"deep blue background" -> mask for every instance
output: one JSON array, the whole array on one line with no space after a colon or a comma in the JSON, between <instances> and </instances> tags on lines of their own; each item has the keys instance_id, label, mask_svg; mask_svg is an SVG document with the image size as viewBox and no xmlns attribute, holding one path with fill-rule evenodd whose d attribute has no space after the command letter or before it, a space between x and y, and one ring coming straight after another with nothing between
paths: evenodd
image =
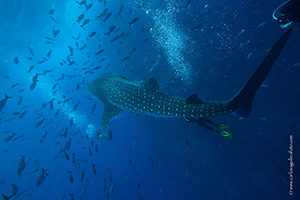
<instances>
[{"instance_id":1,"label":"deep blue background","mask_svg":"<svg viewBox=\"0 0 300 200\"><path fill-rule=\"evenodd\" d=\"M284 32L272 18L272 13L283 1L196 1L154 1L125 1L115 0L104 2L88 0L86 4L94 3L87 12L85 5L80 6L73 0L66 1L2 0L0 4L0 74L0 95L2 100L5 93L14 98L8 99L1 116L0 132L0 193L11 195L11 184L16 184L21 194L17 199L70 199L69 193L74 194L74 199L105 199L110 186L115 183L115 189L108 199L139 199L138 194L145 200L150 199L295 199L299 198L299 144L300 118L299 97L300 93L299 72L300 52L299 29L295 29L265 83L258 91L253 103L253 111L248 119L240 119L232 115L223 116L212 119L216 122L228 124L234 135L231 139L220 136L196 125L188 124L182 119L158 119L125 111L116 117L111 125L113 132L113 139L105 144L94 141L91 158L89 151L93 138L86 138L89 123L100 129L103 106L97 102L95 113L91 114L92 107L96 101L85 90L85 85L102 73L109 71L118 73L133 81L138 81L153 77L159 80L163 92L176 96L187 97L196 93L202 100L227 100L235 94L255 70L274 43ZM60 150L66 139L56 136L69 126L69 137L73 138L71 148L67 153L71 156L76 153L76 164L66 160ZM288 150L292 133L294 141L294 195L289 197L289 157ZM31 79L37 73L54 69L49 74L39 76L36 88L30 92ZM41 172L41 168L48 169L49 175L40 187L36 188L36 181ZM25 155L26 166L21 178L16 173L21 155ZM95 17L107 8L113 14L105 23ZM90 21L84 29L75 21L82 12ZM70 53L67 46L73 46L74 54L71 58L75 65L61 64ZM109 168L112 174L112 182L107 181L106 194L102 190L103 178L107 178ZM13 132L25 136L15 141L3 142ZM123 32L131 34L114 42L109 41ZM127 61L120 62L134 47L138 48ZM53 51L48 61L38 64L50 49ZM23 120L12 113L28 110ZM104 34L112 24L117 28L110 36ZM44 36L53 38L52 30L61 30L54 40L48 40ZM74 183L69 183L67 170L73 171ZM80 183L80 172L86 168L85 182ZM45 131L50 132L43 143L38 143ZM35 128L35 123L41 120L42 116L46 119L40 127ZM136 17L140 18L131 28L128 23ZM120 17L115 17L122 3L124 7ZM31 57L28 46L34 50L33 61L26 57ZM48 102L54 98L54 109L50 110ZM100 56L94 55L100 48L106 50ZM92 174L92 164L96 164L97 175ZM57 83L57 92L53 95L52 86ZM73 116L75 125L70 128L69 121ZM163 189L164 196L157 194L159 187ZM71 113L73 106L79 102L77 110ZM17 56L20 62L16 65L12 59ZM91 39L88 35L94 31L98 33ZM81 47L87 45L84 50L77 49L75 42ZM129 165L126 154L130 156L133 165ZM31 73L27 72L31 64L35 66ZM127 173L131 181L127 182L123 173ZM86 193L82 198L83 186L87 186ZM53 15L47 13L52 7L55 11ZM59 116L53 117L56 110L60 109ZM68 98L72 99L65 103L59 103ZM95 153L95 143L100 150ZM21 95L23 102L17 105ZM141 180L141 188L135 190ZM91 70L97 66L102 66L97 70ZM94 74L83 74L88 70ZM64 73L65 78L57 82ZM153 158L153 168L149 157ZM80 90L75 89L79 82ZM132 143L138 138L137 145ZM43 109L42 103L48 103ZM9 89L16 82L16 87ZM182 138L189 142L189 147ZM139 176L134 175L134 168ZM58 22L51 21L50 16Z\"/></svg>"}]
</instances>

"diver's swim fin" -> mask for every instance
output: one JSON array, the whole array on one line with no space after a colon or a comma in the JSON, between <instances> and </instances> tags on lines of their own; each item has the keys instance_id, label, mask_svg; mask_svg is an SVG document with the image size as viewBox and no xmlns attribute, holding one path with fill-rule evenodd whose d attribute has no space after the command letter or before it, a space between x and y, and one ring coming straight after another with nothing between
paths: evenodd
<instances>
[{"instance_id":1,"label":"diver's swim fin","mask_svg":"<svg viewBox=\"0 0 300 200\"><path fill-rule=\"evenodd\" d=\"M229 125L224 124L220 123L216 124L215 126L222 130L228 130L229 129Z\"/></svg>"},{"instance_id":2,"label":"diver's swim fin","mask_svg":"<svg viewBox=\"0 0 300 200\"><path fill-rule=\"evenodd\" d=\"M236 110L232 113L240 117L247 117L250 115L252 108L252 102L255 95L258 89L265 80L280 54L284 47L292 31L292 28L285 33L280 38L273 47L257 69L254 73L249 79L238 93L232 99L228 101L229 106L231 106L232 110Z\"/></svg>"},{"instance_id":3,"label":"diver's swim fin","mask_svg":"<svg viewBox=\"0 0 300 200\"><path fill-rule=\"evenodd\" d=\"M233 133L227 130L222 130L220 131L221 130L217 131L220 135L225 137L232 138L233 134Z\"/></svg>"}]
</instances>

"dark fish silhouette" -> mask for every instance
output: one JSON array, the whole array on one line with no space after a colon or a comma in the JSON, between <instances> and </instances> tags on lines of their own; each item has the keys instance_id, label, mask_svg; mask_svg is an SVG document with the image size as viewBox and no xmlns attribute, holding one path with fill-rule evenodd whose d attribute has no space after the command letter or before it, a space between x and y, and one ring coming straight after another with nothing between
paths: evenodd
<instances>
[{"instance_id":1,"label":"dark fish silhouette","mask_svg":"<svg viewBox=\"0 0 300 200\"><path fill-rule=\"evenodd\" d=\"M72 160L71 160L74 165L76 161L75 156L77 154L72 152Z\"/></svg>"},{"instance_id":2,"label":"dark fish silhouette","mask_svg":"<svg viewBox=\"0 0 300 200\"><path fill-rule=\"evenodd\" d=\"M93 31L89 36L90 38L96 35L96 31Z\"/></svg>"},{"instance_id":3,"label":"dark fish silhouette","mask_svg":"<svg viewBox=\"0 0 300 200\"><path fill-rule=\"evenodd\" d=\"M19 61L18 57L14 57L13 60L16 65L17 63L18 65Z\"/></svg>"},{"instance_id":4,"label":"dark fish silhouette","mask_svg":"<svg viewBox=\"0 0 300 200\"><path fill-rule=\"evenodd\" d=\"M82 14L78 16L77 20L78 24L84 17L84 14Z\"/></svg>"},{"instance_id":5,"label":"dark fish silhouette","mask_svg":"<svg viewBox=\"0 0 300 200\"><path fill-rule=\"evenodd\" d=\"M60 109L59 109L55 112L54 117L57 117L59 113Z\"/></svg>"},{"instance_id":6,"label":"dark fish silhouette","mask_svg":"<svg viewBox=\"0 0 300 200\"><path fill-rule=\"evenodd\" d=\"M51 16L50 15L50 19L56 23L58 24L58 22Z\"/></svg>"},{"instance_id":7,"label":"dark fish silhouette","mask_svg":"<svg viewBox=\"0 0 300 200\"><path fill-rule=\"evenodd\" d=\"M108 13L107 14L103 20L101 21L105 22L111 17L112 13L110 12Z\"/></svg>"},{"instance_id":8,"label":"dark fish silhouette","mask_svg":"<svg viewBox=\"0 0 300 200\"><path fill-rule=\"evenodd\" d=\"M15 196L17 193L18 195L18 186L14 184L11 184L12 195Z\"/></svg>"},{"instance_id":9,"label":"dark fish silhouette","mask_svg":"<svg viewBox=\"0 0 300 200\"><path fill-rule=\"evenodd\" d=\"M106 192L106 180L108 179L103 178L103 192Z\"/></svg>"},{"instance_id":10,"label":"dark fish silhouette","mask_svg":"<svg viewBox=\"0 0 300 200\"><path fill-rule=\"evenodd\" d=\"M139 177L139 175L133 167L133 170L136 176Z\"/></svg>"},{"instance_id":11,"label":"dark fish silhouette","mask_svg":"<svg viewBox=\"0 0 300 200\"><path fill-rule=\"evenodd\" d=\"M108 178L111 183L112 181L111 169L107 168L108 172Z\"/></svg>"},{"instance_id":12,"label":"dark fish silhouette","mask_svg":"<svg viewBox=\"0 0 300 200\"><path fill-rule=\"evenodd\" d=\"M72 173L71 175L72 171L68 171L67 169L67 171L69 174L68 178L71 184L72 182L73 184L74 179Z\"/></svg>"},{"instance_id":13,"label":"dark fish silhouette","mask_svg":"<svg viewBox=\"0 0 300 200\"><path fill-rule=\"evenodd\" d=\"M112 130L110 129L107 134L107 141L111 141L112 139Z\"/></svg>"},{"instance_id":14,"label":"dark fish silhouette","mask_svg":"<svg viewBox=\"0 0 300 200\"><path fill-rule=\"evenodd\" d=\"M54 105L53 104L53 103L55 99L55 98L51 99L49 102L49 106L50 110L53 110Z\"/></svg>"},{"instance_id":15,"label":"dark fish silhouette","mask_svg":"<svg viewBox=\"0 0 300 200\"><path fill-rule=\"evenodd\" d=\"M69 123L71 127L72 126L74 125L73 117L72 116Z\"/></svg>"},{"instance_id":16,"label":"dark fish silhouette","mask_svg":"<svg viewBox=\"0 0 300 200\"><path fill-rule=\"evenodd\" d=\"M38 81L37 78L38 80L38 76L41 75L36 73L34 77L32 78L32 82L34 82Z\"/></svg>"},{"instance_id":17,"label":"dark fish silhouette","mask_svg":"<svg viewBox=\"0 0 300 200\"><path fill-rule=\"evenodd\" d=\"M52 86L52 90L53 90L57 87L58 83L57 83Z\"/></svg>"},{"instance_id":18,"label":"dark fish silhouette","mask_svg":"<svg viewBox=\"0 0 300 200\"><path fill-rule=\"evenodd\" d=\"M25 112L24 110L21 114L20 112L19 119L21 119L26 115L27 111L26 109Z\"/></svg>"},{"instance_id":19,"label":"dark fish silhouette","mask_svg":"<svg viewBox=\"0 0 300 200\"><path fill-rule=\"evenodd\" d=\"M34 67L34 65L32 65L28 68L30 69L26 72L30 73L31 73L31 72Z\"/></svg>"},{"instance_id":20,"label":"dark fish silhouette","mask_svg":"<svg viewBox=\"0 0 300 200\"><path fill-rule=\"evenodd\" d=\"M44 36L45 38L49 40L54 41L54 39L46 36Z\"/></svg>"},{"instance_id":21,"label":"dark fish silhouette","mask_svg":"<svg viewBox=\"0 0 300 200\"><path fill-rule=\"evenodd\" d=\"M17 86L19 86L19 84L17 83L10 85L10 89L12 89Z\"/></svg>"},{"instance_id":22,"label":"dark fish silhouette","mask_svg":"<svg viewBox=\"0 0 300 200\"><path fill-rule=\"evenodd\" d=\"M120 39L122 36L123 35L119 35L115 36L111 41L110 39L111 43L115 41Z\"/></svg>"},{"instance_id":23,"label":"dark fish silhouette","mask_svg":"<svg viewBox=\"0 0 300 200\"><path fill-rule=\"evenodd\" d=\"M97 50L99 51L95 53L95 55L99 55L103 53L105 50L103 49L99 49L101 50Z\"/></svg>"},{"instance_id":24,"label":"dark fish silhouette","mask_svg":"<svg viewBox=\"0 0 300 200\"><path fill-rule=\"evenodd\" d=\"M131 166L131 160L129 155L127 154L128 161Z\"/></svg>"},{"instance_id":25,"label":"dark fish silhouette","mask_svg":"<svg viewBox=\"0 0 300 200\"><path fill-rule=\"evenodd\" d=\"M92 114L94 114L94 112L96 108L97 103L96 101L92 108L91 113Z\"/></svg>"},{"instance_id":26,"label":"dark fish silhouette","mask_svg":"<svg viewBox=\"0 0 300 200\"><path fill-rule=\"evenodd\" d=\"M21 160L20 158L17 170L17 173L19 177L20 177L25 168L25 156L21 155Z\"/></svg>"},{"instance_id":27,"label":"dark fish silhouette","mask_svg":"<svg viewBox=\"0 0 300 200\"><path fill-rule=\"evenodd\" d=\"M12 115L16 115L20 114L20 112L13 112Z\"/></svg>"},{"instance_id":28,"label":"dark fish silhouette","mask_svg":"<svg viewBox=\"0 0 300 200\"><path fill-rule=\"evenodd\" d=\"M48 58L43 58L43 60L39 61L38 64L41 64L49 60Z\"/></svg>"},{"instance_id":29,"label":"dark fish silhouette","mask_svg":"<svg viewBox=\"0 0 300 200\"><path fill-rule=\"evenodd\" d=\"M122 15L121 17L121 13L124 7L124 5L122 4L119 9L118 13L116 14L115 19L116 19L119 15L121 20Z\"/></svg>"},{"instance_id":30,"label":"dark fish silhouette","mask_svg":"<svg viewBox=\"0 0 300 200\"><path fill-rule=\"evenodd\" d=\"M92 167L92 172L94 175L98 175L97 174L96 167L95 169L96 163L95 165L91 163Z\"/></svg>"},{"instance_id":31,"label":"dark fish silhouette","mask_svg":"<svg viewBox=\"0 0 300 200\"><path fill-rule=\"evenodd\" d=\"M80 178L80 182L82 183L84 179L85 175L85 171L87 169L85 169L83 170L82 170Z\"/></svg>"},{"instance_id":32,"label":"dark fish silhouette","mask_svg":"<svg viewBox=\"0 0 300 200\"><path fill-rule=\"evenodd\" d=\"M128 181L126 182L130 182L130 179L126 173L123 173L125 177L125 179Z\"/></svg>"},{"instance_id":33,"label":"dark fish silhouette","mask_svg":"<svg viewBox=\"0 0 300 200\"><path fill-rule=\"evenodd\" d=\"M45 180L48 175L51 175L47 173L47 170L44 170L42 167L42 171L38 177L36 181L36 187L39 187Z\"/></svg>"},{"instance_id":34,"label":"dark fish silhouette","mask_svg":"<svg viewBox=\"0 0 300 200\"><path fill-rule=\"evenodd\" d=\"M84 30L84 26L88 24L90 21L90 19L85 19L82 24L82 25L79 26L82 27Z\"/></svg>"},{"instance_id":35,"label":"dark fish silhouette","mask_svg":"<svg viewBox=\"0 0 300 200\"><path fill-rule=\"evenodd\" d=\"M64 135L63 133L65 139L66 137L67 139L68 133L68 128L65 128Z\"/></svg>"},{"instance_id":36,"label":"dark fish silhouette","mask_svg":"<svg viewBox=\"0 0 300 200\"><path fill-rule=\"evenodd\" d=\"M17 105L20 105L22 102L22 98L23 97L19 96L19 100L17 101Z\"/></svg>"},{"instance_id":37,"label":"dark fish silhouette","mask_svg":"<svg viewBox=\"0 0 300 200\"><path fill-rule=\"evenodd\" d=\"M50 15L54 14L54 10L55 11L52 7L50 10L49 8L48 14Z\"/></svg>"},{"instance_id":38,"label":"dark fish silhouette","mask_svg":"<svg viewBox=\"0 0 300 200\"><path fill-rule=\"evenodd\" d=\"M14 132L13 134L9 136L4 139L4 142L8 142L11 141L16 134Z\"/></svg>"},{"instance_id":39,"label":"dark fish silhouette","mask_svg":"<svg viewBox=\"0 0 300 200\"><path fill-rule=\"evenodd\" d=\"M154 167L152 156L150 156L150 162L152 167Z\"/></svg>"},{"instance_id":40,"label":"dark fish silhouette","mask_svg":"<svg viewBox=\"0 0 300 200\"><path fill-rule=\"evenodd\" d=\"M70 140L66 141L65 142L64 150L69 150L71 146L71 142L72 138L67 138Z\"/></svg>"},{"instance_id":41,"label":"dark fish silhouette","mask_svg":"<svg viewBox=\"0 0 300 200\"><path fill-rule=\"evenodd\" d=\"M46 56L49 58L50 58L52 51L50 48Z\"/></svg>"},{"instance_id":42,"label":"dark fish silhouette","mask_svg":"<svg viewBox=\"0 0 300 200\"><path fill-rule=\"evenodd\" d=\"M134 47L131 51L130 53L129 51L130 57L131 55L131 54L135 52L137 48L138 47Z\"/></svg>"},{"instance_id":43,"label":"dark fish silhouette","mask_svg":"<svg viewBox=\"0 0 300 200\"><path fill-rule=\"evenodd\" d=\"M93 3L89 3L91 4L86 5L86 10L89 10L91 7L92 9Z\"/></svg>"},{"instance_id":44,"label":"dark fish silhouette","mask_svg":"<svg viewBox=\"0 0 300 200\"><path fill-rule=\"evenodd\" d=\"M109 27L108 32L104 33L106 35L110 35L110 33L111 33L115 30L115 26L113 25Z\"/></svg>"},{"instance_id":45,"label":"dark fish silhouette","mask_svg":"<svg viewBox=\"0 0 300 200\"><path fill-rule=\"evenodd\" d=\"M127 56L122 59L121 60L122 62L126 61L131 57Z\"/></svg>"},{"instance_id":46,"label":"dark fish silhouette","mask_svg":"<svg viewBox=\"0 0 300 200\"><path fill-rule=\"evenodd\" d=\"M32 49L29 45L28 48L28 49L31 55L34 56L34 54Z\"/></svg>"},{"instance_id":47,"label":"dark fish silhouette","mask_svg":"<svg viewBox=\"0 0 300 200\"><path fill-rule=\"evenodd\" d=\"M141 18L135 18L131 20L132 21L127 23L130 25L131 28L133 25L134 24Z\"/></svg>"},{"instance_id":48,"label":"dark fish silhouette","mask_svg":"<svg viewBox=\"0 0 300 200\"><path fill-rule=\"evenodd\" d=\"M142 182L142 181L139 181L139 183L136 188L137 191L140 187Z\"/></svg>"},{"instance_id":49,"label":"dark fish silhouette","mask_svg":"<svg viewBox=\"0 0 300 200\"><path fill-rule=\"evenodd\" d=\"M42 103L42 108L44 108L48 105L46 103Z\"/></svg>"},{"instance_id":50,"label":"dark fish silhouette","mask_svg":"<svg viewBox=\"0 0 300 200\"><path fill-rule=\"evenodd\" d=\"M33 88L34 90L38 81L34 81L36 82L32 82L30 86L30 89L32 92Z\"/></svg>"},{"instance_id":51,"label":"dark fish silhouette","mask_svg":"<svg viewBox=\"0 0 300 200\"><path fill-rule=\"evenodd\" d=\"M98 146L99 145L95 144L95 152L98 152Z\"/></svg>"},{"instance_id":52,"label":"dark fish silhouette","mask_svg":"<svg viewBox=\"0 0 300 200\"><path fill-rule=\"evenodd\" d=\"M75 104L73 108L70 112L71 114L74 110L75 112L78 107L79 103Z\"/></svg>"},{"instance_id":53,"label":"dark fish silhouette","mask_svg":"<svg viewBox=\"0 0 300 200\"><path fill-rule=\"evenodd\" d=\"M69 160L69 156L67 152L64 150L61 151L64 153L64 158L65 156L66 160Z\"/></svg>"},{"instance_id":54,"label":"dark fish silhouette","mask_svg":"<svg viewBox=\"0 0 300 200\"><path fill-rule=\"evenodd\" d=\"M60 33L60 30L52 30L52 31L54 38Z\"/></svg>"},{"instance_id":55,"label":"dark fish silhouette","mask_svg":"<svg viewBox=\"0 0 300 200\"><path fill-rule=\"evenodd\" d=\"M81 2L76 1L76 3L77 3L81 6L86 4L86 0L82 0Z\"/></svg>"},{"instance_id":56,"label":"dark fish silhouette","mask_svg":"<svg viewBox=\"0 0 300 200\"><path fill-rule=\"evenodd\" d=\"M69 49L71 57L72 56L74 51L72 47L71 46L67 46Z\"/></svg>"},{"instance_id":57,"label":"dark fish silhouette","mask_svg":"<svg viewBox=\"0 0 300 200\"><path fill-rule=\"evenodd\" d=\"M69 193L70 197L70 200L74 200L74 194Z\"/></svg>"},{"instance_id":58,"label":"dark fish silhouette","mask_svg":"<svg viewBox=\"0 0 300 200\"><path fill-rule=\"evenodd\" d=\"M112 183L114 184L110 187L109 193L112 194L112 192L113 192L116 185L116 183Z\"/></svg>"},{"instance_id":59,"label":"dark fish silhouette","mask_svg":"<svg viewBox=\"0 0 300 200\"><path fill-rule=\"evenodd\" d=\"M98 19L102 18L107 15L108 9L106 9L108 8L104 9L102 13L98 16L97 17Z\"/></svg>"},{"instance_id":60,"label":"dark fish silhouette","mask_svg":"<svg viewBox=\"0 0 300 200\"><path fill-rule=\"evenodd\" d=\"M45 131L45 134L40 138L39 142L42 143L45 139L47 135L49 132Z\"/></svg>"},{"instance_id":61,"label":"dark fish silhouette","mask_svg":"<svg viewBox=\"0 0 300 200\"><path fill-rule=\"evenodd\" d=\"M39 121L35 124L35 128L36 128L42 125L42 124L45 120L44 116L43 119Z\"/></svg>"},{"instance_id":62,"label":"dark fish silhouette","mask_svg":"<svg viewBox=\"0 0 300 200\"><path fill-rule=\"evenodd\" d=\"M88 147L89 149L89 154L91 158L92 156L92 151L90 146Z\"/></svg>"},{"instance_id":63,"label":"dark fish silhouette","mask_svg":"<svg viewBox=\"0 0 300 200\"><path fill-rule=\"evenodd\" d=\"M53 69L51 70L44 70L42 73L43 77L44 76L49 73L55 71Z\"/></svg>"}]
</instances>

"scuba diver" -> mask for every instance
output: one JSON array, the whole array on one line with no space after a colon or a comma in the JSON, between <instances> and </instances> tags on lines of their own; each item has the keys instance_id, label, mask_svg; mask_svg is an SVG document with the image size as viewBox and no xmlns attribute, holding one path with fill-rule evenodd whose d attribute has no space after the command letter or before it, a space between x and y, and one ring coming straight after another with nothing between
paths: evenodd
<instances>
[{"instance_id":1,"label":"scuba diver","mask_svg":"<svg viewBox=\"0 0 300 200\"><path fill-rule=\"evenodd\" d=\"M221 135L222 136L230 138L232 137L233 133L228 130L229 128L229 126L225 124L218 123L214 123L214 122L207 118L202 118L184 117L185 121L189 123L194 123L207 129L208 130L215 132Z\"/></svg>"},{"instance_id":2,"label":"scuba diver","mask_svg":"<svg viewBox=\"0 0 300 200\"><path fill-rule=\"evenodd\" d=\"M300 0L288 0L279 6L273 13L273 18L279 22L281 28L286 28L296 26L300 26ZM215 123L207 118L204 118L184 117L185 121L189 123L194 123L203 127L211 131L216 132L225 137L231 138L233 134L228 130L229 126L224 124ZM265 59L259 67L263 70L267 71L266 76L269 71L269 69L273 66L273 62L270 64L268 60L272 60L275 62L291 33L292 28L280 38ZM281 9L278 17L276 17L276 14L279 9ZM201 100L196 100L196 103L200 101Z\"/></svg>"},{"instance_id":3,"label":"scuba diver","mask_svg":"<svg viewBox=\"0 0 300 200\"><path fill-rule=\"evenodd\" d=\"M281 28L286 28L294 26L296 26L300 27L300 0L288 0L280 5L273 13L273 18L279 22ZM276 14L279 9L281 9L279 13L279 15L277 18Z\"/></svg>"}]
</instances>

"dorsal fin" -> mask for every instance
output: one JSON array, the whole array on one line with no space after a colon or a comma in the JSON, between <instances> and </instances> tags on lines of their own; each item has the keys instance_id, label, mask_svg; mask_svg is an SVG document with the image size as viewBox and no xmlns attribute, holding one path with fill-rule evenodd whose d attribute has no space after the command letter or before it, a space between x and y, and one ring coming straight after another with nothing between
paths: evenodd
<instances>
[{"instance_id":1,"label":"dorsal fin","mask_svg":"<svg viewBox=\"0 0 300 200\"><path fill-rule=\"evenodd\" d=\"M110 72L106 72L102 74L98 77L101 77L101 79L105 79L103 78L108 79L123 79L128 80L126 78L121 75L120 75L116 73Z\"/></svg>"},{"instance_id":2,"label":"dorsal fin","mask_svg":"<svg viewBox=\"0 0 300 200\"><path fill-rule=\"evenodd\" d=\"M154 78L150 78L142 82L143 87L149 91L155 91L153 92L159 91L159 85L158 81Z\"/></svg>"},{"instance_id":3,"label":"dorsal fin","mask_svg":"<svg viewBox=\"0 0 300 200\"><path fill-rule=\"evenodd\" d=\"M203 101L198 98L197 94L194 94L192 95L186 99L186 104L203 104Z\"/></svg>"}]
</instances>

